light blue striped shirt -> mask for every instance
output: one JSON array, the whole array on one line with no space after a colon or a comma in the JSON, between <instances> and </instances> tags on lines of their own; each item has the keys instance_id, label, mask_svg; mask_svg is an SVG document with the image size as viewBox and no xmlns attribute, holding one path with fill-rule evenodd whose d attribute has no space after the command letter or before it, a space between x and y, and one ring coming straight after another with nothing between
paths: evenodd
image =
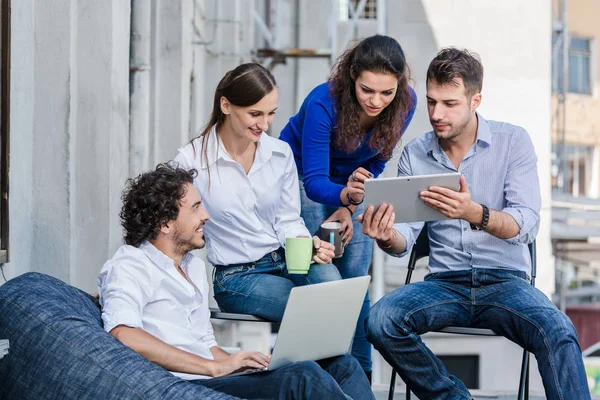
<instances>
[{"instance_id":1,"label":"light blue striped shirt","mask_svg":"<svg viewBox=\"0 0 600 400\"><path fill-rule=\"evenodd\" d=\"M531 267L527 244L534 240L539 230L541 200L536 156L533 144L528 134L523 128L506 123L486 120L477 113L478 121L477 139L465 156L457 170L441 147L433 130L409 142L405 147L398 164L398 176L458 172L464 175L473 201L484 204L491 209L508 213L515 219L520 228L519 234L513 238L501 239L483 231L472 231L467 221L458 219L428 222L431 251L428 268L430 273L463 270L476 267L487 268L504 268L522 271L530 274ZM421 223L395 224L394 228L404 236L407 242L407 251L396 256L402 257L409 252L423 226Z\"/></svg>"}]
</instances>

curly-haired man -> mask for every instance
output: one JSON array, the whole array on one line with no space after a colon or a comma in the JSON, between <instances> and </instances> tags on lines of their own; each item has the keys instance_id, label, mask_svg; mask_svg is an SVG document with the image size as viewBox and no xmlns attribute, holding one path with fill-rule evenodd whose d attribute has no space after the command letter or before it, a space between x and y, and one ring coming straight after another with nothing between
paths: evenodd
<instances>
[{"instance_id":1,"label":"curly-haired man","mask_svg":"<svg viewBox=\"0 0 600 400\"><path fill-rule=\"evenodd\" d=\"M204 208L199 194L192 184L196 170L189 171L166 164L159 164L155 170L129 180L123 196L123 206L120 214L126 242L102 268L98 282L104 328L123 343L148 359L182 378L232 396L253 399L277 398L322 399L373 398L368 383L357 361L348 355L322 361L320 365L312 361L295 363L271 372L239 376L227 376L233 372L249 368L263 368L269 364L269 356L256 352L241 351L231 355L217 346L210 321L208 298L209 292L205 265L189 251L204 247L203 227L209 216Z\"/></svg>"}]
</instances>

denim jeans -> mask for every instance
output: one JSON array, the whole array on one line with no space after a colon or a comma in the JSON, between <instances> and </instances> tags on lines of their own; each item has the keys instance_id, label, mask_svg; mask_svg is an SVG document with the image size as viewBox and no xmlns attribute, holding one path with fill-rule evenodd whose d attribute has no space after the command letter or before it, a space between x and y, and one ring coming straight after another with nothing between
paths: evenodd
<instances>
[{"instance_id":1,"label":"denim jeans","mask_svg":"<svg viewBox=\"0 0 600 400\"><path fill-rule=\"evenodd\" d=\"M470 394L462 382L448 373L443 364L421 341L420 334L449 326L487 328L505 337L531 352L535 355L548 399L575 399L582 400L590 398L582 357L575 329L567 316L556 308L543 293L530 285L524 272L495 269L473 268L475 269L429 274L424 282L411 283L388 294L374 305L367 321L367 335L375 347L396 370L414 393L421 399L472 399Z\"/></svg>"},{"instance_id":2,"label":"denim jeans","mask_svg":"<svg viewBox=\"0 0 600 400\"><path fill-rule=\"evenodd\" d=\"M10 351L0 362L0 399L91 399L142 399L151 400L174 399L187 399L228 400L237 398L183 380L151 362L124 345L103 329L100 310L96 300L87 294L55 278L37 273L28 273L12 279L0 287L0 338L10 340Z\"/></svg>"},{"instance_id":3,"label":"denim jeans","mask_svg":"<svg viewBox=\"0 0 600 400\"><path fill-rule=\"evenodd\" d=\"M371 261L373 248L373 241L362 232L362 225L357 221L356 217L364 212L363 205L359 205L353 215L353 237L346 247L342 257L333 261L337 267L343 279L367 275ZM369 293L367 292L360 313L352 346L351 354L355 356L365 371L372 371L371 346L366 337L365 326L365 321L369 312L370 304ZM334 207L329 207L311 200L307 196L302 181L300 181L301 215L308 229L312 235L318 235L321 224L338 209Z\"/></svg>"},{"instance_id":4,"label":"denim jeans","mask_svg":"<svg viewBox=\"0 0 600 400\"><path fill-rule=\"evenodd\" d=\"M343 399L368 400L374 398L367 379L355 358L349 355L345 355L315 362L311 361L298 362L274 371L231 377L224 377L194 381L193 382L220 392L249 399L296 399L300 400L309 399L321 400L326 399Z\"/></svg>"},{"instance_id":5,"label":"denim jeans","mask_svg":"<svg viewBox=\"0 0 600 400\"><path fill-rule=\"evenodd\" d=\"M272 321L281 321L292 287L337 280L341 279L339 272L333 264L312 264L308 274L289 274L286 267L284 249L281 248L264 256L256 262L223 266L215 266L213 273L214 296L220 308L224 311L229 312L253 314Z\"/></svg>"}]
</instances>

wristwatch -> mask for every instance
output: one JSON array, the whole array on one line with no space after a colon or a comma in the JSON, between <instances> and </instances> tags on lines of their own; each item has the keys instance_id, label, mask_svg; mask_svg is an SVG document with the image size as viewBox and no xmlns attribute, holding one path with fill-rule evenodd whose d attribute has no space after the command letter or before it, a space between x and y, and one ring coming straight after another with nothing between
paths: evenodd
<instances>
[{"instance_id":1,"label":"wristwatch","mask_svg":"<svg viewBox=\"0 0 600 400\"><path fill-rule=\"evenodd\" d=\"M483 210L483 216L482 221L479 227L473 224L470 224L471 229L474 231L485 231L487 227L487 225L489 221L489 210L487 206L483 204L479 204L482 206Z\"/></svg>"}]
</instances>

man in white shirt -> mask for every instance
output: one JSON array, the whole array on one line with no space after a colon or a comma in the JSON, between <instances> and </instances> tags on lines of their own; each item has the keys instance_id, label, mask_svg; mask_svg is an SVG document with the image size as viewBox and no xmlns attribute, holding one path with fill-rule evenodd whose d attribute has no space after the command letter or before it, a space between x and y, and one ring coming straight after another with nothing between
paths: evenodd
<instances>
[{"instance_id":1,"label":"man in white shirt","mask_svg":"<svg viewBox=\"0 0 600 400\"><path fill-rule=\"evenodd\" d=\"M124 344L160 366L185 379L230 395L244 398L303 399L374 399L369 384L357 361L350 355L314 362L300 362L274 371L240 376L228 377L231 373L249 368L262 368L268 365L270 357L258 352L241 351L231 355L218 347L213 334L208 303L208 283L203 262L189 252L204 246L203 227L209 216L202 204L200 196L192 184L196 172L161 164L154 170L129 181L123 196L124 203L120 215L125 233L125 244L101 269L98 283L104 328Z\"/></svg>"}]
</instances>

